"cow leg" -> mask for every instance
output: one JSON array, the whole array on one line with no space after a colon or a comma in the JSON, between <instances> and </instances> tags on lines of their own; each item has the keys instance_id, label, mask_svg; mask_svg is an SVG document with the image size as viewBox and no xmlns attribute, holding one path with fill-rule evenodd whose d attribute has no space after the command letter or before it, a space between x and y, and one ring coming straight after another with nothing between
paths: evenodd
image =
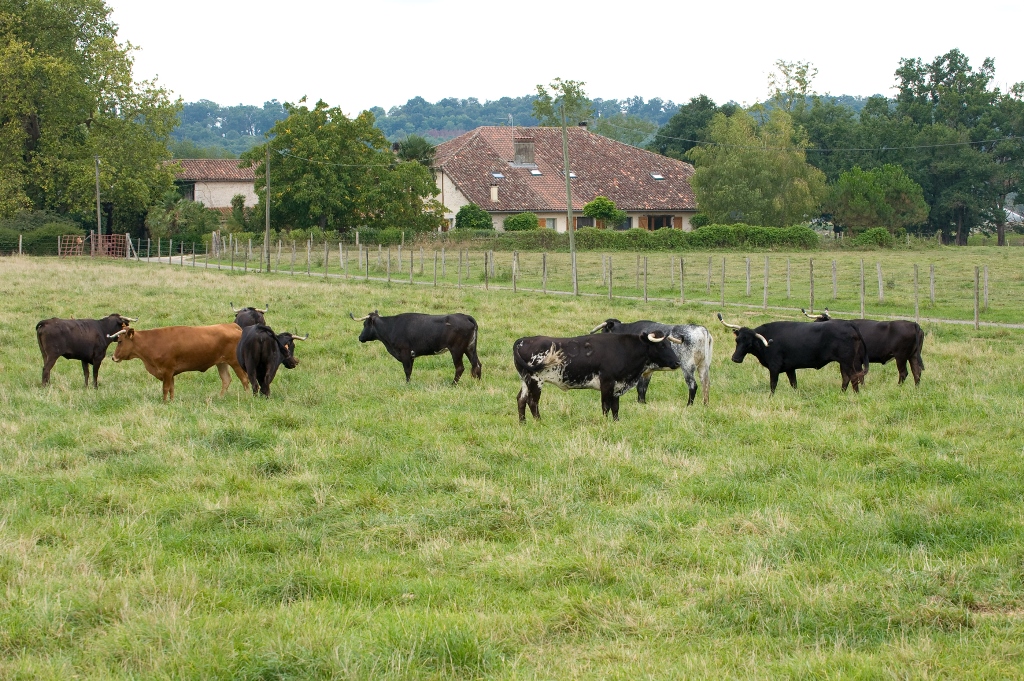
<instances>
[{"instance_id":1,"label":"cow leg","mask_svg":"<svg viewBox=\"0 0 1024 681\"><path fill-rule=\"evenodd\" d=\"M769 374L770 378L770 394L774 395L777 387L779 374L775 371L770 370Z\"/></svg>"},{"instance_id":2,"label":"cow leg","mask_svg":"<svg viewBox=\"0 0 1024 681\"><path fill-rule=\"evenodd\" d=\"M608 380L602 380L600 386L602 401L602 415L606 417L610 410L614 420L618 422L618 416L619 398L614 395L614 381Z\"/></svg>"},{"instance_id":3,"label":"cow leg","mask_svg":"<svg viewBox=\"0 0 1024 681\"><path fill-rule=\"evenodd\" d=\"M261 393L268 398L270 397L270 387L280 365L275 363L271 363L267 365L262 373L263 379L261 386Z\"/></svg>"},{"instance_id":4,"label":"cow leg","mask_svg":"<svg viewBox=\"0 0 1024 681\"><path fill-rule=\"evenodd\" d=\"M169 372L162 377L163 386L163 401L173 400L174 394L174 374Z\"/></svg>"},{"instance_id":5,"label":"cow leg","mask_svg":"<svg viewBox=\"0 0 1024 681\"><path fill-rule=\"evenodd\" d=\"M842 381L842 385L841 390L845 392L851 380L850 372L846 367L840 366ZM854 381L854 387L856 391L856 381Z\"/></svg>"},{"instance_id":6,"label":"cow leg","mask_svg":"<svg viewBox=\"0 0 1024 681\"><path fill-rule=\"evenodd\" d=\"M706 362L701 368L701 372L700 381L702 389L702 395L703 403L705 406L709 404L710 380L709 362Z\"/></svg>"},{"instance_id":7,"label":"cow leg","mask_svg":"<svg viewBox=\"0 0 1024 681\"><path fill-rule=\"evenodd\" d=\"M692 372L684 372L684 378L688 388L688 399L687 406L691 406L693 404L697 391L697 382Z\"/></svg>"},{"instance_id":8,"label":"cow leg","mask_svg":"<svg viewBox=\"0 0 1024 681\"><path fill-rule=\"evenodd\" d=\"M413 367L414 359L410 351L408 350L402 350L400 360L403 366L407 383L409 383L411 379L411 375ZM457 382L459 373L457 371L456 382Z\"/></svg>"},{"instance_id":9,"label":"cow leg","mask_svg":"<svg viewBox=\"0 0 1024 681\"><path fill-rule=\"evenodd\" d=\"M226 363L221 363L216 365L218 370L219 375L222 382L222 387L220 393L221 398L227 393L231 380L231 375L229 369L229 365Z\"/></svg>"},{"instance_id":10,"label":"cow leg","mask_svg":"<svg viewBox=\"0 0 1024 681\"><path fill-rule=\"evenodd\" d=\"M230 374L227 374L227 382L223 383L225 380L225 375L227 372L227 367L230 366L242 384L244 390L250 388L250 380L247 374L237 362L237 360L224 365L224 370L221 372L221 365L218 365L218 371L220 372L223 385L223 390L226 391L227 387L230 383Z\"/></svg>"},{"instance_id":11,"label":"cow leg","mask_svg":"<svg viewBox=\"0 0 1024 681\"><path fill-rule=\"evenodd\" d=\"M480 379L482 378L482 366L476 351L475 344L466 350L466 354L470 362L471 368L471 375L473 378Z\"/></svg>"},{"instance_id":12,"label":"cow leg","mask_svg":"<svg viewBox=\"0 0 1024 681\"><path fill-rule=\"evenodd\" d=\"M790 370L786 372L787 376L792 388L795 389L797 388L797 379L795 370Z\"/></svg>"},{"instance_id":13,"label":"cow leg","mask_svg":"<svg viewBox=\"0 0 1024 681\"><path fill-rule=\"evenodd\" d=\"M93 362L92 366L93 380L93 385L94 389L98 387L98 373L100 366L102 362L102 357L98 360Z\"/></svg>"},{"instance_id":14,"label":"cow leg","mask_svg":"<svg viewBox=\"0 0 1024 681\"><path fill-rule=\"evenodd\" d=\"M42 385L44 386L48 385L50 377L50 373L58 358L56 355L52 357L46 357L44 360L44 364L42 370Z\"/></svg>"},{"instance_id":15,"label":"cow leg","mask_svg":"<svg viewBox=\"0 0 1024 681\"><path fill-rule=\"evenodd\" d=\"M89 386L89 364L87 360L81 360L81 363L83 371L85 387L88 388Z\"/></svg>"},{"instance_id":16,"label":"cow leg","mask_svg":"<svg viewBox=\"0 0 1024 681\"><path fill-rule=\"evenodd\" d=\"M455 368L455 376L453 381L453 385L457 385L461 376L464 372L463 353L455 349L453 349L451 354Z\"/></svg>"},{"instance_id":17,"label":"cow leg","mask_svg":"<svg viewBox=\"0 0 1024 681\"><path fill-rule=\"evenodd\" d=\"M639 380L636 387L637 393L637 401L641 404L646 404L646 394L651 380L650 375L646 376L642 375Z\"/></svg>"},{"instance_id":18,"label":"cow leg","mask_svg":"<svg viewBox=\"0 0 1024 681\"><path fill-rule=\"evenodd\" d=\"M910 360L910 366L915 382L915 386L919 385L922 373L924 369L923 362L917 357L912 357Z\"/></svg>"},{"instance_id":19,"label":"cow leg","mask_svg":"<svg viewBox=\"0 0 1024 681\"><path fill-rule=\"evenodd\" d=\"M540 419L539 408L539 401L541 394L541 384L531 377L527 377L522 379L522 385L518 399L518 407L519 417L521 422L525 422L525 409L528 404L532 414L535 419Z\"/></svg>"},{"instance_id":20,"label":"cow leg","mask_svg":"<svg viewBox=\"0 0 1024 681\"><path fill-rule=\"evenodd\" d=\"M907 362L905 358L899 357L896 361L899 377L898 381L898 385L902 385L906 379L908 375Z\"/></svg>"}]
</instances>

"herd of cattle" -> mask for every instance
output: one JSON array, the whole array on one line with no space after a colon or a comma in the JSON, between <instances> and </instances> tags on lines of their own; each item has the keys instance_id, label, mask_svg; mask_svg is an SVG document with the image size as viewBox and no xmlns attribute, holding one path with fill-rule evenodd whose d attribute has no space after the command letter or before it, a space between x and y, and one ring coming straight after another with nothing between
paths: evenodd
<instances>
[{"instance_id":1,"label":"herd of cattle","mask_svg":"<svg viewBox=\"0 0 1024 681\"><path fill-rule=\"evenodd\" d=\"M222 382L221 396L227 392L232 369L244 386L269 397L271 384L280 366L296 368L295 342L309 339L289 333L275 333L263 317L270 307L234 309L235 322L208 326L177 326L143 330L130 327L138 319L112 314L102 319L47 319L36 324L37 339L44 361L41 381L45 384L58 357L81 361L87 388L91 364L94 386L109 344L117 342L112 361L140 359L150 374L163 382L163 400L174 399L174 376L187 371L205 371L216 365ZM513 345L513 362L522 382L517 402L520 421L524 421L527 406L537 419L542 385L548 382L562 389L599 389L603 414L618 419L619 397L636 386L639 402L644 404L652 372L681 369L689 391L687 406L693 403L700 379L704 404L708 404L713 338L707 328L697 325L670 325L649 321L625 323L609 318L583 336L562 338L538 336L520 338ZM871 364L896 360L901 385L911 370L917 385L924 367L921 357L924 333L915 321L834 320L826 310L821 315L806 315L816 323L777 321L750 328L719 321L734 332L736 347L731 360L739 364L751 354L768 370L772 394L782 373L796 389L796 369L819 369L833 362L839 363L844 392L851 383L857 392ZM364 323L359 342L380 341L390 355L402 363L408 383L416 357L450 352L455 366L455 385L465 371L463 357L469 358L473 378L482 379L482 366L477 353L478 324L469 314L430 315L411 312L385 318L376 311L353 321Z\"/></svg>"}]
</instances>

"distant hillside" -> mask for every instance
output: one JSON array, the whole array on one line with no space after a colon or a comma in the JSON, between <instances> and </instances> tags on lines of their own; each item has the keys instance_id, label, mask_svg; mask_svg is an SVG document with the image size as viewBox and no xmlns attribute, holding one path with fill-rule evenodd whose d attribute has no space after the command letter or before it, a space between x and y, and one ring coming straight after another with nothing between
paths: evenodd
<instances>
[{"instance_id":1,"label":"distant hillside","mask_svg":"<svg viewBox=\"0 0 1024 681\"><path fill-rule=\"evenodd\" d=\"M414 97L404 104L386 110L381 107L372 107L379 129L393 142L414 134L420 135L435 143L450 139L479 126L508 124L510 114L517 126L533 126L538 123L531 114L534 95L480 102L477 98L447 98L431 104L421 97ZM208 100L186 103L181 114L181 123L173 132L172 153L177 157L204 157L215 158L234 157L262 142L264 133L286 115L284 106L276 99L264 103L262 107L250 105L223 106ZM676 103L656 98L645 100L641 96L623 99L595 99L593 103L598 119L620 115L632 116L659 126L664 125L680 107ZM848 95L831 97L858 113L868 98Z\"/></svg>"}]
</instances>

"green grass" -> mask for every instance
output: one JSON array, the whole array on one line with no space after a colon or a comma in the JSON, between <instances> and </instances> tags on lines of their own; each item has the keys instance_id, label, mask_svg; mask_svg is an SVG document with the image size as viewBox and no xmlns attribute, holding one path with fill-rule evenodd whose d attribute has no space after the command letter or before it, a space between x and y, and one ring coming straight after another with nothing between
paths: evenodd
<instances>
[{"instance_id":1,"label":"green grass","mask_svg":"<svg viewBox=\"0 0 1024 681\"><path fill-rule=\"evenodd\" d=\"M342 678L1009 678L1024 675L1024 445L1021 331L926 324L923 385L897 387L895 366L873 366L862 394L841 394L837 368L801 372L796 392L784 384L771 400L763 367L729 362L733 343L708 306L533 295L186 270L165 267L13 258L4 260L0 311L0 678L181 678L266 679ZM174 403L161 403L159 383L137 361L102 365L99 391L82 389L80 365L61 359L43 390L33 325L49 316L95 317L115 311L142 316L138 327L229 322L228 302L270 304L273 327L311 333L296 370L279 372L270 401L245 396L237 382L222 400L215 372L179 376ZM540 422L517 423L511 345L522 334L581 334L608 316L704 323L716 336L710 407L685 407L686 387L677 373L656 376L644 407L624 395L618 424L602 418L597 392L544 389ZM362 345L348 313L463 310L478 318L484 379L452 387L449 356L418 359L411 384L379 343ZM769 320L757 311L732 311L750 325ZM1019 321L1021 306L1007 299L1006 315Z\"/></svg>"}]
</instances>

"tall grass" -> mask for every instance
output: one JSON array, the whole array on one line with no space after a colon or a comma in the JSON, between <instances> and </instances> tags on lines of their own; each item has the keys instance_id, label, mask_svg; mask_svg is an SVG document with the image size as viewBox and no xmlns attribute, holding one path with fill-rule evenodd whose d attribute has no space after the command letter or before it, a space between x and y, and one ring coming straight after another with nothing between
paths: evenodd
<instances>
[{"instance_id":1,"label":"tall grass","mask_svg":"<svg viewBox=\"0 0 1024 681\"><path fill-rule=\"evenodd\" d=\"M922 385L897 387L895 366L873 367L861 395L841 394L836 367L799 373L799 390L783 387L769 400L766 373L759 365L730 363L732 340L706 307L375 284L147 266L8 259L0 289L0 678L537 678L1016 677L1021 673L1024 608L1022 373L1020 331L927 325ZM141 316L139 328L230 321L228 302L271 303L272 327L310 333L296 370L279 372L272 400L250 399L236 382L223 400L215 373L180 375L174 403L162 404L159 385L138 362L103 363L99 390L83 389L78 364L61 360L43 390L33 325L47 316L93 317L116 311ZM527 334L579 335L607 316L705 323L716 337L711 406L684 408L686 388L678 374L657 375L644 407L625 395L618 424L601 418L597 392L544 390L541 421L517 424L511 342ZM380 344L361 345L346 312L466 311L478 318L484 379L451 387L450 357L419 358L410 385ZM770 319L752 310L741 316L751 324Z\"/></svg>"}]
</instances>

